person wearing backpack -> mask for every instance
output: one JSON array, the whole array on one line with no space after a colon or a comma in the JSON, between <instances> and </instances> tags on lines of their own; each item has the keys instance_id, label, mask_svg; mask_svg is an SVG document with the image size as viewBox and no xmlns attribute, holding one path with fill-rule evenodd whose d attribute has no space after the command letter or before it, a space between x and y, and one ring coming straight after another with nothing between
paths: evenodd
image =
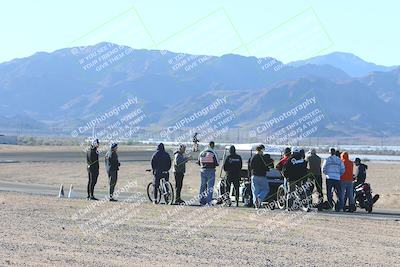
<instances>
[{"instance_id":1,"label":"person wearing backpack","mask_svg":"<svg viewBox=\"0 0 400 267\"><path fill-rule=\"evenodd\" d=\"M181 198L181 192L183 183L183 179L185 174L186 168L186 163L189 159L190 157L185 156L186 148L185 144L180 144L178 149L175 153L174 151L173 162L173 171L175 178L175 183L176 197L175 204L180 204L185 203Z\"/></svg>"},{"instance_id":2,"label":"person wearing backpack","mask_svg":"<svg viewBox=\"0 0 400 267\"><path fill-rule=\"evenodd\" d=\"M269 166L272 162L267 162L264 156L264 145L260 145L256 147L256 154L252 156L250 161L251 183L253 198L253 202L255 209L260 208L263 200L265 199L269 192L269 184L266 175L269 170Z\"/></svg>"},{"instance_id":3,"label":"person wearing backpack","mask_svg":"<svg viewBox=\"0 0 400 267\"><path fill-rule=\"evenodd\" d=\"M239 204L239 191L241 174L242 164L242 160L241 156L236 153L236 151L235 146L232 145L229 150L230 154L230 155L227 156L223 165L223 168L227 175L226 178L226 189L225 194L227 194L227 197L230 198L230 194L231 184L235 185L234 186L235 194L236 205L238 208Z\"/></svg>"},{"instance_id":4,"label":"person wearing backpack","mask_svg":"<svg viewBox=\"0 0 400 267\"><path fill-rule=\"evenodd\" d=\"M214 187L215 181L215 176L216 168L219 164L218 158L216 152L214 151L215 143L211 141L208 147L200 153L198 159L198 163L201 167L200 173L201 175L201 183L199 197L201 207L202 206L207 205L211 205L212 201Z\"/></svg>"}]
</instances>

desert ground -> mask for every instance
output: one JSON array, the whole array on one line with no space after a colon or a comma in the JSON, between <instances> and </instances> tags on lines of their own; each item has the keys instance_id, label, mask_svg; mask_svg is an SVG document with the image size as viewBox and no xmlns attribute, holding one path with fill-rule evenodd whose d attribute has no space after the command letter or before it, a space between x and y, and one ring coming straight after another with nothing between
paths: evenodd
<instances>
[{"instance_id":1,"label":"desert ground","mask_svg":"<svg viewBox=\"0 0 400 267\"><path fill-rule=\"evenodd\" d=\"M151 178L145 171L149 166L149 161L130 161L120 157L122 163L118 183L118 189L126 188L128 199L115 203L103 201L87 201L83 199L87 181L84 154L76 147L40 147L0 146L0 153L4 155L8 153L33 153L58 151L76 153L76 157L65 160L57 158L48 161L16 160L0 164L0 182L26 186L41 185L53 188L56 193L61 183L68 188L72 183L78 194L76 199L57 198L56 194L46 194L0 191L0 266L168 266L237 266L241 265L260 266L345 266L358 265L381 266L399 266L400 244L400 216L387 218L364 215L365 211L358 211L364 216L359 216L329 212L317 213L291 212L255 210L242 207L213 207L154 205L150 204L145 193L145 187ZM400 163L368 162L368 179L375 193L382 196L376 204L376 210L388 209L400 212ZM199 167L190 161L184 181L183 198L189 201L199 192ZM103 164L100 164L100 176L96 187L97 197L103 197L108 187ZM137 148L121 147L121 155L152 149L147 147Z\"/></svg>"}]
</instances>

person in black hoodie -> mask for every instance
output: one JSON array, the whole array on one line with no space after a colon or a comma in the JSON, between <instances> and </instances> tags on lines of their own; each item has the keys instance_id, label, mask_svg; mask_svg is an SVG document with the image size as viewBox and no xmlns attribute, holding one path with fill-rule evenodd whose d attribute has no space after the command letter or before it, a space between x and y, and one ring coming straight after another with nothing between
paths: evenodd
<instances>
[{"instance_id":1,"label":"person in black hoodie","mask_svg":"<svg viewBox=\"0 0 400 267\"><path fill-rule=\"evenodd\" d=\"M87 198L89 200L98 200L98 199L94 197L94 188L97 182L97 181L99 174L98 149L99 145L99 140L95 138L92 143L89 150L87 152L87 169L88 173Z\"/></svg>"},{"instance_id":2,"label":"person in black hoodie","mask_svg":"<svg viewBox=\"0 0 400 267\"><path fill-rule=\"evenodd\" d=\"M151 164L154 177L153 179L154 191L153 190L154 199L157 199L158 190L156 189L159 187L161 178L165 178L168 182L169 178L169 174L168 171L170 170L171 166L171 160L170 156L165 150L164 144L160 143L157 148L157 150L153 155L151 160Z\"/></svg>"},{"instance_id":3,"label":"person in black hoodie","mask_svg":"<svg viewBox=\"0 0 400 267\"><path fill-rule=\"evenodd\" d=\"M236 154L236 151L235 146L232 145L229 150L230 154L226 158L224 163L223 166L224 171L227 173L226 186L226 191L227 197L229 197L231 185L233 183L235 191L235 195L236 205L238 208L239 204L239 190L241 174L242 164L242 159L240 155Z\"/></svg>"},{"instance_id":4,"label":"person in black hoodie","mask_svg":"<svg viewBox=\"0 0 400 267\"><path fill-rule=\"evenodd\" d=\"M354 162L355 166L356 166L355 175L354 175L356 179L355 184L355 186L365 183L366 177L366 172L368 168L369 167L365 164L361 163L361 159L360 158L356 158Z\"/></svg>"},{"instance_id":5,"label":"person in black hoodie","mask_svg":"<svg viewBox=\"0 0 400 267\"><path fill-rule=\"evenodd\" d=\"M109 180L109 201L117 201L117 200L113 198L113 195L117 181L118 177L118 172L120 164L117 153L118 145L117 143L112 143L110 149L106 154L105 157L105 165Z\"/></svg>"},{"instance_id":6,"label":"person in black hoodie","mask_svg":"<svg viewBox=\"0 0 400 267\"><path fill-rule=\"evenodd\" d=\"M288 180L289 193L287 197L287 209L292 211L293 207L293 198L290 193L294 192L296 185L301 186L303 182L308 176L307 162L306 162L300 149L298 148L292 148L292 154L286 162L283 167L283 174Z\"/></svg>"}]
</instances>

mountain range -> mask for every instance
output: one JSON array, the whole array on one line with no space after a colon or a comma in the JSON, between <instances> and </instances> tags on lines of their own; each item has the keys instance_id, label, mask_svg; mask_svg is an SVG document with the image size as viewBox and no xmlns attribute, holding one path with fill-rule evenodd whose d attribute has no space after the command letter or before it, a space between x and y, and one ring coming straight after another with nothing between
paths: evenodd
<instances>
[{"instance_id":1,"label":"mountain range","mask_svg":"<svg viewBox=\"0 0 400 267\"><path fill-rule=\"evenodd\" d=\"M68 129L83 125L132 97L139 99L138 105L147 116L139 125L153 129L161 129L169 126L204 109L217 99L227 97L223 108L234 112L234 119L225 124L229 127L239 127L250 130L294 108L309 98L316 97L315 105L324 115L324 119L318 123L318 130L311 136L400 136L400 67L387 67L366 62L352 54L338 52L301 61L293 62L285 65L277 59L248 57L230 54L219 57L214 56L181 54L167 51L136 49L109 43L100 43L93 46L66 48L50 53L39 52L29 57L17 59L0 64L0 130L9 128L46 129L57 127ZM295 115L268 129L268 134L300 119ZM200 119L189 122L184 126L193 127L214 116L216 112L205 115Z\"/></svg>"}]
</instances>

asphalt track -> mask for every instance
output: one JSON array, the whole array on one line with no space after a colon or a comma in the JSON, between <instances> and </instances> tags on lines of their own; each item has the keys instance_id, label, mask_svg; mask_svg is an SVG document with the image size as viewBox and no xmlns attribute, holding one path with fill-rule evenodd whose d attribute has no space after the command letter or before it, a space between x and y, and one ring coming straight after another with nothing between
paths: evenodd
<instances>
[{"instance_id":1,"label":"asphalt track","mask_svg":"<svg viewBox=\"0 0 400 267\"><path fill-rule=\"evenodd\" d=\"M9 152L0 154L0 163L7 164L7 163L30 162L80 162L85 159L85 154L82 152L69 152L56 151L52 152ZM0 179L0 191L25 193L30 194L52 196L57 197L59 192L59 188L51 185L35 184L30 184L1 181ZM354 213L318 212L318 215L325 216L363 218L367 219L386 220L393 220L400 221L400 210L379 209L375 209L370 215L363 210L359 210ZM151 157L154 151L144 151L119 151L119 157L121 162L144 161L148 161ZM74 189L75 198L85 199L86 191L81 189ZM129 193L121 193L119 197L121 201L129 197ZM98 196L106 196L106 191L102 192L98 192ZM68 187L64 188L66 196L68 193ZM222 155L222 150L217 152ZM275 212L282 212L280 211L272 211Z\"/></svg>"},{"instance_id":2,"label":"asphalt track","mask_svg":"<svg viewBox=\"0 0 400 267\"><path fill-rule=\"evenodd\" d=\"M50 196L54 196L55 199L58 198L59 188L55 186L38 184L27 184L21 183L0 181L0 191L7 192L16 192L29 194ZM400 210L379 209L375 209L373 213L369 214L363 210L359 210L354 213L340 213L324 211L325 212L319 212L314 215L322 216L343 217L360 218L374 220L389 220L400 221ZM74 189L74 199L85 199L86 195L86 191L81 189ZM117 197L121 201L127 200L130 196L129 193L123 192ZM98 191L96 196L102 199L106 196L106 191ZM67 197L69 189L68 186L64 189L65 197ZM279 210L275 210L273 211L267 211L270 212L284 212ZM252 210L248 208L241 206L240 208Z\"/></svg>"},{"instance_id":3,"label":"asphalt track","mask_svg":"<svg viewBox=\"0 0 400 267\"><path fill-rule=\"evenodd\" d=\"M18 152L12 152L0 153L0 163L23 162L81 162L86 160L86 154L83 152L77 152L69 151L65 152L61 151L47 152L25 152L24 153ZM121 162L144 161L150 160L152 155L155 151L119 151L118 155Z\"/></svg>"}]
</instances>

